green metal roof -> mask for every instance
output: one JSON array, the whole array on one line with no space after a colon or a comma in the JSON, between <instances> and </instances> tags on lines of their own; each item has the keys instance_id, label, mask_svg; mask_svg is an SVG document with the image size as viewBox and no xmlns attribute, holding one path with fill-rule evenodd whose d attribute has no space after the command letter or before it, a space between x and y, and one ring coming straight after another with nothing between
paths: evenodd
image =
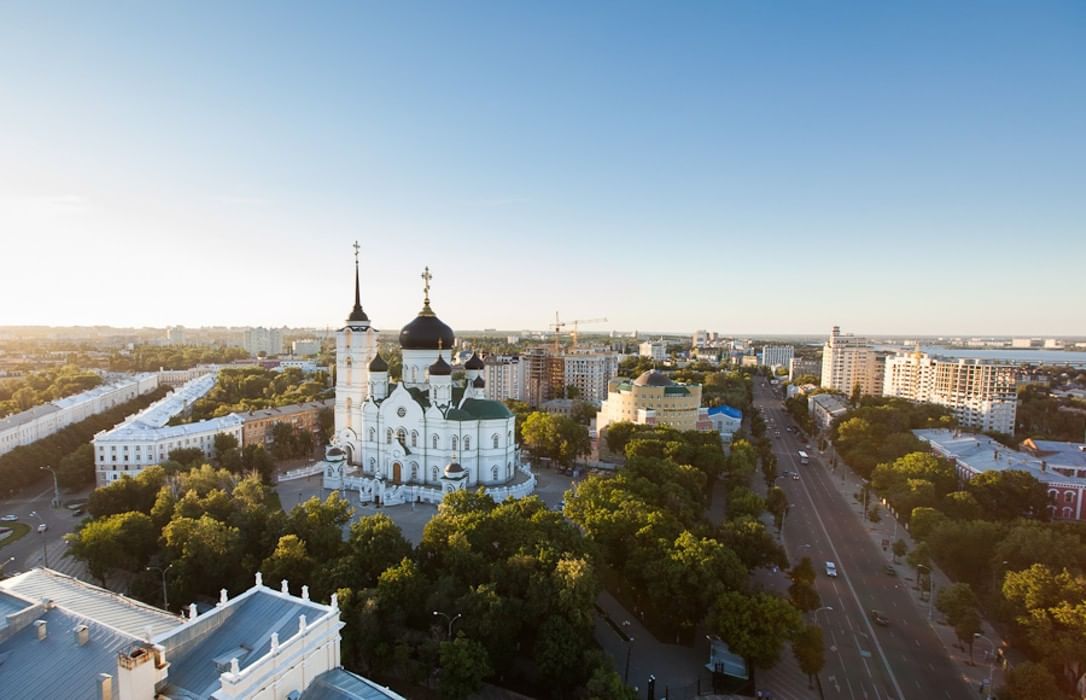
<instances>
[{"instance_id":1,"label":"green metal roof","mask_svg":"<svg viewBox=\"0 0 1086 700\"><path fill-rule=\"evenodd\" d=\"M469 398L463 402L461 408L466 411L475 418L480 420L493 419L503 419L511 417L513 415L505 405L504 403L494 400L480 399Z\"/></svg>"}]
</instances>

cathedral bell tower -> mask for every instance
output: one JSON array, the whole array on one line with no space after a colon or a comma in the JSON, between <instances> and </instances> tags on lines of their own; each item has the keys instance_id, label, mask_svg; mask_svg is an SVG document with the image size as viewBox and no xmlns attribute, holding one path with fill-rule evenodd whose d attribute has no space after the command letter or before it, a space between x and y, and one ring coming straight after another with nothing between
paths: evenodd
<instances>
[{"instance_id":1,"label":"cathedral bell tower","mask_svg":"<svg viewBox=\"0 0 1086 700\"><path fill-rule=\"evenodd\" d=\"M335 442L347 452L348 462L358 465L361 458L362 405L369 396L369 366L377 354L377 331L372 326L360 303L359 258L360 246L356 240L353 246L355 250L355 292L354 305L343 327L337 331L336 342Z\"/></svg>"}]
</instances>

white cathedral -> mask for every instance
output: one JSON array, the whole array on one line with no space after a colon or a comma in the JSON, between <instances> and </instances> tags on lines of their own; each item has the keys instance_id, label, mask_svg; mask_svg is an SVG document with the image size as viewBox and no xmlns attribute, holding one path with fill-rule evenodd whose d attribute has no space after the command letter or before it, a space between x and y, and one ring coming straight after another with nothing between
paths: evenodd
<instances>
[{"instance_id":1,"label":"white cathedral","mask_svg":"<svg viewBox=\"0 0 1086 700\"><path fill-rule=\"evenodd\" d=\"M378 351L378 334L361 305L356 243L355 305L337 336L335 411L335 437L325 456L324 487L331 489L357 489L361 498L390 505L417 500L436 501L452 490L481 486L504 493L506 497L532 491L535 477L518 473L519 454L514 439L514 416L502 402L487 399L482 375L483 363L475 354L464 364L466 378L462 387L453 382L451 362L455 338L453 331L432 312L429 296L431 276L428 267L424 274L424 298L421 312L399 332L399 342L402 349L402 378L397 384L390 381L388 364ZM515 482L527 487L508 493Z\"/></svg>"}]
</instances>

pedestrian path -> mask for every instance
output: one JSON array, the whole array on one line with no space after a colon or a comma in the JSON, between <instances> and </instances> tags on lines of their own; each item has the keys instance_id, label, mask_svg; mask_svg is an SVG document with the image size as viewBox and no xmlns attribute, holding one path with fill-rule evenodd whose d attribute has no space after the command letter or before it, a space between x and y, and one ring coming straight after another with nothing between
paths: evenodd
<instances>
[{"instance_id":1,"label":"pedestrian path","mask_svg":"<svg viewBox=\"0 0 1086 700\"><path fill-rule=\"evenodd\" d=\"M66 544L59 547L48 549L48 568L85 581L93 582L85 563L68 555ZM21 570L28 570L43 565L43 552L39 549L28 556L19 568Z\"/></svg>"}]
</instances>

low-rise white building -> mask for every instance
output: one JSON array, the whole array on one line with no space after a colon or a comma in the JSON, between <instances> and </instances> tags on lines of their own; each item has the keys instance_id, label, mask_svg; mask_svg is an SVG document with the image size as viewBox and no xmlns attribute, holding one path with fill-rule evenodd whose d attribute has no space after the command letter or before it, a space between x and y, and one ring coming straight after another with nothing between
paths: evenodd
<instances>
[{"instance_id":1,"label":"low-rise white building","mask_svg":"<svg viewBox=\"0 0 1086 700\"><path fill-rule=\"evenodd\" d=\"M125 475L134 476L147 467L167 460L171 451L184 448L199 448L209 457L213 455L214 437L221 433L233 435L241 445L243 434L243 418L235 414L182 425L168 425L169 421L211 390L216 381L216 374L207 374L190 382L109 430L98 433L93 440L96 470L96 483L99 488Z\"/></svg>"},{"instance_id":2,"label":"low-rise white building","mask_svg":"<svg viewBox=\"0 0 1086 700\"><path fill-rule=\"evenodd\" d=\"M143 373L105 384L77 394L34 407L26 411L0 419L0 454L44 438L66 427L152 391L158 386L158 376L153 373Z\"/></svg>"},{"instance_id":3,"label":"low-rise white building","mask_svg":"<svg viewBox=\"0 0 1086 700\"><path fill-rule=\"evenodd\" d=\"M292 342L292 353L297 356L306 356L319 354L321 350L321 344L320 340L310 338L296 340Z\"/></svg>"},{"instance_id":4,"label":"low-rise white building","mask_svg":"<svg viewBox=\"0 0 1086 700\"><path fill-rule=\"evenodd\" d=\"M295 596L284 579L278 589L265 586L258 572L252 587L231 599L224 588L217 605L199 615L193 603L185 616L175 615L48 569L38 568L0 581L0 609L6 616L0 633L0 684L5 698L97 700L283 700L314 697L323 700L404 700L399 694L341 668L340 642L343 623L335 596L326 605L310 599L307 585Z\"/></svg>"}]
</instances>

